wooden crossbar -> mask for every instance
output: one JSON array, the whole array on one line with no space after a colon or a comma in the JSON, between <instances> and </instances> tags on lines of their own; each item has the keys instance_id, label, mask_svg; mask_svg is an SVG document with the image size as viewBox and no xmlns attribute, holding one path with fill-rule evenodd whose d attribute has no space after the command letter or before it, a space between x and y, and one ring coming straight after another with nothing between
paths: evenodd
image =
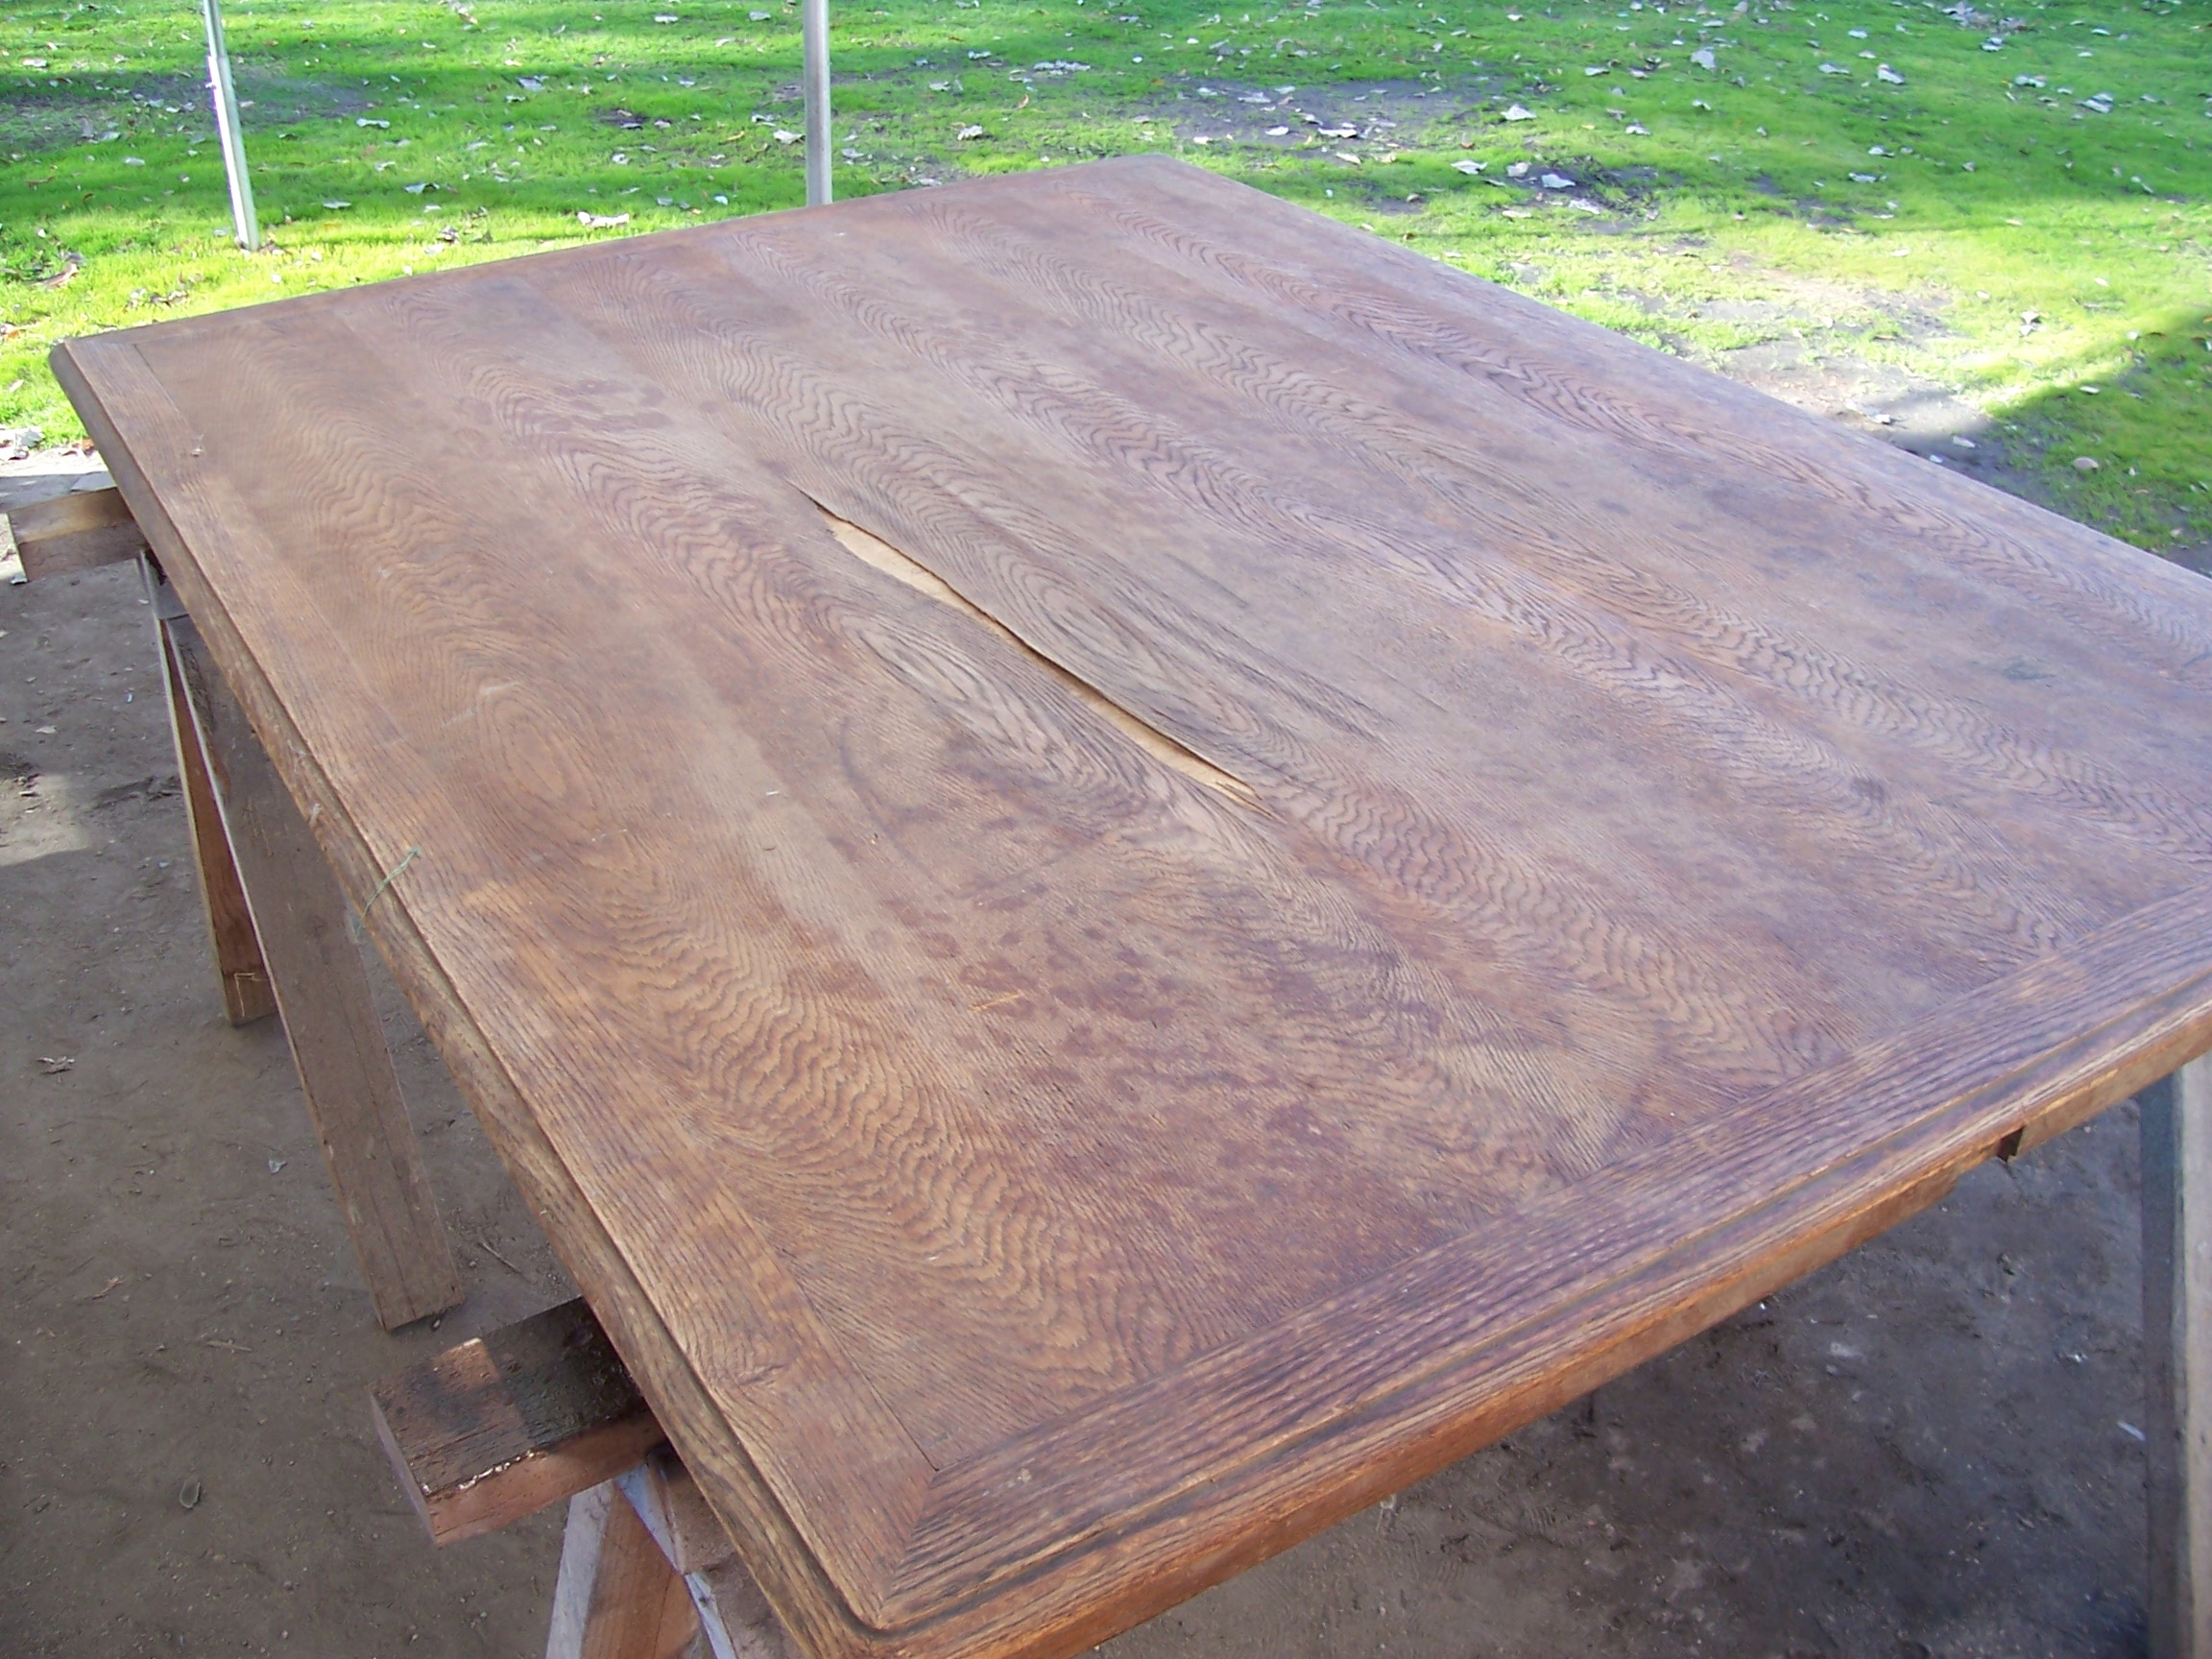
<instances>
[{"instance_id":1,"label":"wooden crossbar","mask_svg":"<svg viewBox=\"0 0 2212 1659\"><path fill-rule=\"evenodd\" d=\"M665 1436L599 1325L580 1298L435 1356L376 1383L370 1392L377 1431L403 1487L437 1545L497 1529L632 1470Z\"/></svg>"},{"instance_id":2,"label":"wooden crossbar","mask_svg":"<svg viewBox=\"0 0 2212 1659\"><path fill-rule=\"evenodd\" d=\"M0 512L0 567L13 581L28 581L70 573L132 559L147 551L147 541L117 489L109 488L94 491L79 491Z\"/></svg>"},{"instance_id":3,"label":"wooden crossbar","mask_svg":"<svg viewBox=\"0 0 2212 1659\"><path fill-rule=\"evenodd\" d=\"M373 1385L370 1394L377 1431L410 1501L439 1545L505 1527L564 1498L570 1503L547 1659L794 1659L782 1627L691 1476L673 1451L588 1306L579 1298L430 1358Z\"/></svg>"}]
</instances>

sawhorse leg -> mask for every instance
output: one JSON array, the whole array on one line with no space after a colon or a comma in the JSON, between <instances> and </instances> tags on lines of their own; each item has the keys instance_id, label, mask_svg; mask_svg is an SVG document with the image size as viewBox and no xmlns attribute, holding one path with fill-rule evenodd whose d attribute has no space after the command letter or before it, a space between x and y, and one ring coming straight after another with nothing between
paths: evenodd
<instances>
[{"instance_id":1,"label":"sawhorse leg","mask_svg":"<svg viewBox=\"0 0 2212 1659\"><path fill-rule=\"evenodd\" d=\"M460 1283L360 957L347 926L347 903L311 832L167 585L150 582L194 841L229 1016L238 1023L266 1013L269 998L281 1015L313 1125L380 1322L390 1330L456 1306L462 1298Z\"/></svg>"},{"instance_id":2,"label":"sawhorse leg","mask_svg":"<svg viewBox=\"0 0 2212 1659\"><path fill-rule=\"evenodd\" d=\"M245 1025L276 1012L276 1001L217 804L213 781L187 703L166 623L160 619L160 610L173 607L165 586L157 582L148 565L148 583L156 612L156 631L163 666L171 729L210 937L228 1019L233 1025Z\"/></svg>"},{"instance_id":3,"label":"sawhorse leg","mask_svg":"<svg viewBox=\"0 0 2212 1659\"><path fill-rule=\"evenodd\" d=\"M2212 1055L2197 1060L2138 1096L2141 1129L2148 1517L2150 1556L2149 1616L2151 1659L2212 1659Z\"/></svg>"},{"instance_id":4,"label":"sawhorse leg","mask_svg":"<svg viewBox=\"0 0 2212 1659\"><path fill-rule=\"evenodd\" d=\"M678 1659L697 1645L701 1628L688 1588L615 1483L611 1481L570 1498L547 1648L547 1659Z\"/></svg>"},{"instance_id":5,"label":"sawhorse leg","mask_svg":"<svg viewBox=\"0 0 2212 1659\"><path fill-rule=\"evenodd\" d=\"M613 1479L570 1498L546 1659L790 1659L793 1649L769 1606L679 1460L664 1447L640 1465Z\"/></svg>"}]
</instances>

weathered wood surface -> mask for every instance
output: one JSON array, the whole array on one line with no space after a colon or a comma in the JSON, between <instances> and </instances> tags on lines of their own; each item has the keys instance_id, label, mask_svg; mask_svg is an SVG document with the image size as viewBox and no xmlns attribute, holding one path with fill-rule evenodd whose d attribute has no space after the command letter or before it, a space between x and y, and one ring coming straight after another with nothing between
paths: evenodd
<instances>
[{"instance_id":1,"label":"weathered wood surface","mask_svg":"<svg viewBox=\"0 0 2212 1659\"><path fill-rule=\"evenodd\" d=\"M198 750L206 762L224 831L323 1156L378 1318L390 1330L444 1310L462 1300L460 1282L341 894L305 819L211 663L188 615L157 623Z\"/></svg>"},{"instance_id":2,"label":"weathered wood surface","mask_svg":"<svg viewBox=\"0 0 2212 1659\"><path fill-rule=\"evenodd\" d=\"M2212 1659L2212 1056L2196 1061L2141 1095L2148 1527L2150 1545L2149 1649L2151 1659Z\"/></svg>"},{"instance_id":3,"label":"weathered wood surface","mask_svg":"<svg viewBox=\"0 0 2212 1659\"><path fill-rule=\"evenodd\" d=\"M156 644L163 668L167 706L211 948L228 1016L233 1025L247 1024L276 1012L276 998L220 812L210 769L187 701L169 624L185 616L171 589L148 562L144 567L150 603L156 612Z\"/></svg>"},{"instance_id":4,"label":"weathered wood surface","mask_svg":"<svg viewBox=\"0 0 2212 1659\"><path fill-rule=\"evenodd\" d=\"M0 565L13 559L26 581L70 573L137 557L145 552L147 544L120 493L110 488L94 491L74 491L43 500L16 506L0 515Z\"/></svg>"},{"instance_id":5,"label":"weathered wood surface","mask_svg":"<svg viewBox=\"0 0 2212 1659\"><path fill-rule=\"evenodd\" d=\"M664 1435L602 1330L579 1298L446 1350L379 1382L369 1391L378 1434L402 1486L435 1541L442 1545L496 1529L633 1469Z\"/></svg>"},{"instance_id":6,"label":"weathered wood surface","mask_svg":"<svg viewBox=\"0 0 2212 1659\"><path fill-rule=\"evenodd\" d=\"M367 920L671 1437L799 1642L818 1655L1067 1654L1175 1602L1634 1363L1910 1212L2010 1136L2032 1144L2212 1046L2212 585L2146 555L1386 244L1171 162L1108 163L723 224L70 342L56 368L358 902L401 862Z\"/></svg>"}]
</instances>

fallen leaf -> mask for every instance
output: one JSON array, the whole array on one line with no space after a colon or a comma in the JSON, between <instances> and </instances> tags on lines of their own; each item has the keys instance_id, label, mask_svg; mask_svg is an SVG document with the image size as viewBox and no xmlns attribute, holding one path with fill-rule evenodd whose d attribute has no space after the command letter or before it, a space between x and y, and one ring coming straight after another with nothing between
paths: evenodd
<instances>
[{"instance_id":1,"label":"fallen leaf","mask_svg":"<svg viewBox=\"0 0 2212 1659\"><path fill-rule=\"evenodd\" d=\"M1691 54L1691 60L1695 64L1709 71L1717 70L1717 59L1714 51L1710 47L1697 49Z\"/></svg>"}]
</instances>

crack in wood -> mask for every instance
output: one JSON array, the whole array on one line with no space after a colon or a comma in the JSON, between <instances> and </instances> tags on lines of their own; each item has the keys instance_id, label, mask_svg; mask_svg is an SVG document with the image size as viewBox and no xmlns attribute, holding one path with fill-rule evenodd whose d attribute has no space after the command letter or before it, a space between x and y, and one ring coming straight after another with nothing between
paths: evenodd
<instances>
[{"instance_id":1,"label":"crack in wood","mask_svg":"<svg viewBox=\"0 0 2212 1659\"><path fill-rule=\"evenodd\" d=\"M1154 759L1229 800L1253 810L1265 811L1259 795L1249 785L1208 761L1029 644L923 565L889 542L813 501L834 537L855 558L926 596L967 614L1039 665Z\"/></svg>"}]
</instances>

